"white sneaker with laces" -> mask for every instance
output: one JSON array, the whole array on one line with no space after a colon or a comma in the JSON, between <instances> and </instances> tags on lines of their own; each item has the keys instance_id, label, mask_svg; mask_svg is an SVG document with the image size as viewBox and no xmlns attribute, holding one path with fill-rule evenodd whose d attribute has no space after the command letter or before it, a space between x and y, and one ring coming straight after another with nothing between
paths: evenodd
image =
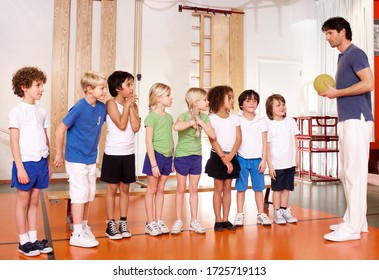
<instances>
[{"instance_id":1,"label":"white sneaker with laces","mask_svg":"<svg viewBox=\"0 0 379 280\"><path fill-rule=\"evenodd\" d=\"M272 222L271 221L267 215L266 213L261 213L257 215L257 220L258 224L260 224L264 226L271 226Z\"/></svg>"},{"instance_id":2,"label":"white sneaker with laces","mask_svg":"<svg viewBox=\"0 0 379 280\"><path fill-rule=\"evenodd\" d=\"M99 245L99 242L96 240L91 238L84 232L83 232L79 234L73 234L71 235L69 244L72 246L82 247L87 248L95 247Z\"/></svg>"},{"instance_id":3,"label":"white sneaker with laces","mask_svg":"<svg viewBox=\"0 0 379 280\"><path fill-rule=\"evenodd\" d=\"M190 230L196 232L194 233L204 234L206 232L204 227L201 224L199 220L193 220L192 222L191 220L190 226Z\"/></svg>"},{"instance_id":4,"label":"white sneaker with laces","mask_svg":"<svg viewBox=\"0 0 379 280\"><path fill-rule=\"evenodd\" d=\"M151 222L146 224L145 231L145 233L150 235L151 236L157 236L162 234L162 232L158 226L156 222L157 221L153 221Z\"/></svg>"},{"instance_id":5,"label":"white sneaker with laces","mask_svg":"<svg viewBox=\"0 0 379 280\"><path fill-rule=\"evenodd\" d=\"M290 208L286 208L288 209L282 209L282 217L287 221L285 222L292 223L296 223L298 220L294 217L293 217L291 213Z\"/></svg>"},{"instance_id":6,"label":"white sneaker with laces","mask_svg":"<svg viewBox=\"0 0 379 280\"><path fill-rule=\"evenodd\" d=\"M244 224L244 213L237 213L235 217L234 224L237 227L242 227Z\"/></svg>"},{"instance_id":7,"label":"white sneaker with laces","mask_svg":"<svg viewBox=\"0 0 379 280\"><path fill-rule=\"evenodd\" d=\"M279 209L274 211L274 222L277 224L286 224L286 220L284 219L282 211L283 211L283 209Z\"/></svg>"},{"instance_id":8,"label":"white sneaker with laces","mask_svg":"<svg viewBox=\"0 0 379 280\"><path fill-rule=\"evenodd\" d=\"M163 220L157 220L156 222L158 226L162 233L162 234L166 234L170 233L170 231L168 227L166 225Z\"/></svg>"},{"instance_id":9,"label":"white sneaker with laces","mask_svg":"<svg viewBox=\"0 0 379 280\"><path fill-rule=\"evenodd\" d=\"M91 230L91 226L90 228L87 224L83 229L83 230L90 238L94 240L96 239L94 235Z\"/></svg>"},{"instance_id":10,"label":"white sneaker with laces","mask_svg":"<svg viewBox=\"0 0 379 280\"><path fill-rule=\"evenodd\" d=\"M171 234L178 234L182 232L183 230L183 222L180 220L176 220L173 225L172 229L171 230Z\"/></svg>"},{"instance_id":11,"label":"white sneaker with laces","mask_svg":"<svg viewBox=\"0 0 379 280\"><path fill-rule=\"evenodd\" d=\"M361 236L360 237L360 233L350 233L343 230L338 229L334 231L324 235L324 239L331 241L339 242L346 241L355 240L359 240Z\"/></svg>"}]
</instances>

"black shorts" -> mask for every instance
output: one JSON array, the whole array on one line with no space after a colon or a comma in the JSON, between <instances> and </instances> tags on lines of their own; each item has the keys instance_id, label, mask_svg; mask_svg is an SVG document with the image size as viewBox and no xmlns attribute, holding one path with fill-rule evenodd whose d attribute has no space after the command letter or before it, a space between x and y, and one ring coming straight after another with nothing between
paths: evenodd
<instances>
[{"instance_id":1,"label":"black shorts","mask_svg":"<svg viewBox=\"0 0 379 280\"><path fill-rule=\"evenodd\" d=\"M103 158L101 171L101 175L100 179L104 182L112 184L116 184L121 182L126 184L136 182L135 167L135 154L118 156L119 155L110 155L104 154Z\"/></svg>"},{"instance_id":2,"label":"black shorts","mask_svg":"<svg viewBox=\"0 0 379 280\"><path fill-rule=\"evenodd\" d=\"M240 167L236 155L232 158L231 162L233 166L233 172L230 174L227 173L227 168L224 164L221 159L217 154L216 152L212 151L211 150L210 157L207 162L205 168L205 173L207 173L209 177L216 179L224 180L229 179L235 179L239 177Z\"/></svg>"},{"instance_id":3,"label":"black shorts","mask_svg":"<svg viewBox=\"0 0 379 280\"><path fill-rule=\"evenodd\" d=\"M285 169L275 170L276 174L276 178L275 180L271 179L271 187L272 191L279 191L286 190L293 191L294 189L294 185L295 167Z\"/></svg>"}]
</instances>

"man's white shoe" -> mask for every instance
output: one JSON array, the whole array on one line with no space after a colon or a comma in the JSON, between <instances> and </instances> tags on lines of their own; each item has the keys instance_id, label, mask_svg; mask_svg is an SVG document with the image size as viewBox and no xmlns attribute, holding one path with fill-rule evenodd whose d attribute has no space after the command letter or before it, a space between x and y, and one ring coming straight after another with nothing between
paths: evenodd
<instances>
[{"instance_id":1,"label":"man's white shoe","mask_svg":"<svg viewBox=\"0 0 379 280\"><path fill-rule=\"evenodd\" d=\"M346 241L355 240L359 240L360 238L360 233L351 233L338 229L330 233L324 235L324 239L331 241L339 242Z\"/></svg>"},{"instance_id":2,"label":"man's white shoe","mask_svg":"<svg viewBox=\"0 0 379 280\"><path fill-rule=\"evenodd\" d=\"M331 231L335 231L339 229L340 225L341 224L332 224L334 225L330 225L329 228Z\"/></svg>"}]
</instances>

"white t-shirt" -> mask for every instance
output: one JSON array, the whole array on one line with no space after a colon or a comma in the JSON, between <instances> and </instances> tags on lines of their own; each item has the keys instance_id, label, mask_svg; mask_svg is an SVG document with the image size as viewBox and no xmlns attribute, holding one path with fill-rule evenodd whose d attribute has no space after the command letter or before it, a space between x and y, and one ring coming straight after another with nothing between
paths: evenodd
<instances>
[{"instance_id":1,"label":"white t-shirt","mask_svg":"<svg viewBox=\"0 0 379 280\"><path fill-rule=\"evenodd\" d=\"M240 120L238 115L234 113L230 113L227 119L221 118L216 114L213 113L209 115L210 122L214 130L216 135L217 141L221 147L224 152L230 152L235 144L236 138L236 127L240 125Z\"/></svg>"},{"instance_id":2,"label":"white t-shirt","mask_svg":"<svg viewBox=\"0 0 379 280\"><path fill-rule=\"evenodd\" d=\"M267 124L265 119L257 115L255 116L253 120L247 120L243 115L242 110L239 115L241 125L242 137L242 141L240 146L238 150L238 154L245 159L252 159L261 158L263 153L262 133L267 132L268 128L267 129Z\"/></svg>"},{"instance_id":3,"label":"white t-shirt","mask_svg":"<svg viewBox=\"0 0 379 280\"><path fill-rule=\"evenodd\" d=\"M130 117L129 115L127 126L125 130L121 130L117 127L108 114L107 113L106 119L107 129L107 133L104 150L105 154L110 155L129 155L134 154L135 150L135 134L132 129L130 121ZM121 115L123 111L123 106L116 102L118 109Z\"/></svg>"},{"instance_id":4,"label":"white t-shirt","mask_svg":"<svg viewBox=\"0 0 379 280\"><path fill-rule=\"evenodd\" d=\"M46 138L45 129L50 127L50 121L47 115L47 110L34 104L29 104L21 101L18 105L12 108L8 115L9 121L9 128L18 128L20 133L19 143L22 162L32 161L36 162L41 160L41 158L47 158L49 154L49 150L47 145Z\"/></svg>"},{"instance_id":5,"label":"white t-shirt","mask_svg":"<svg viewBox=\"0 0 379 280\"><path fill-rule=\"evenodd\" d=\"M280 121L273 120L269 120L267 124L268 126L268 131L267 140L270 144L270 154L271 162L275 170L276 169L283 169L290 168L296 165L296 146L295 135L299 135L299 131L296 123L294 119L287 116L284 120Z\"/></svg>"}]
</instances>

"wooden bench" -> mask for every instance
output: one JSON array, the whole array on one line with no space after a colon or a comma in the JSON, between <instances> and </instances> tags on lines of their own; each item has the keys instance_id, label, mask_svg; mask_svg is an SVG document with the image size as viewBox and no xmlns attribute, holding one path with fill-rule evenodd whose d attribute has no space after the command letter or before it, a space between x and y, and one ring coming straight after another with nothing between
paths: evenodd
<instances>
[{"instance_id":1,"label":"wooden bench","mask_svg":"<svg viewBox=\"0 0 379 280\"><path fill-rule=\"evenodd\" d=\"M66 222L72 227L72 223L71 202L70 197L69 190L60 190L56 191L45 191L48 200L52 205L55 201L59 205L61 200L67 200ZM269 200L271 185L266 185L266 190L264 198L264 208L268 210L269 204L273 204ZM95 198L105 197L106 193L106 189L97 189L96 191ZM212 186L204 186L198 188L198 192L206 192L213 191L214 187ZM140 196L145 195L145 191L138 190L138 191L129 191L130 196ZM166 194L175 194L177 189L170 189L163 192ZM145 188L148 186L144 183L136 181L135 183ZM186 193L189 193L188 189L186 189ZM119 192L117 192L116 196L119 196ZM234 187L231 188L234 190Z\"/></svg>"}]
</instances>

